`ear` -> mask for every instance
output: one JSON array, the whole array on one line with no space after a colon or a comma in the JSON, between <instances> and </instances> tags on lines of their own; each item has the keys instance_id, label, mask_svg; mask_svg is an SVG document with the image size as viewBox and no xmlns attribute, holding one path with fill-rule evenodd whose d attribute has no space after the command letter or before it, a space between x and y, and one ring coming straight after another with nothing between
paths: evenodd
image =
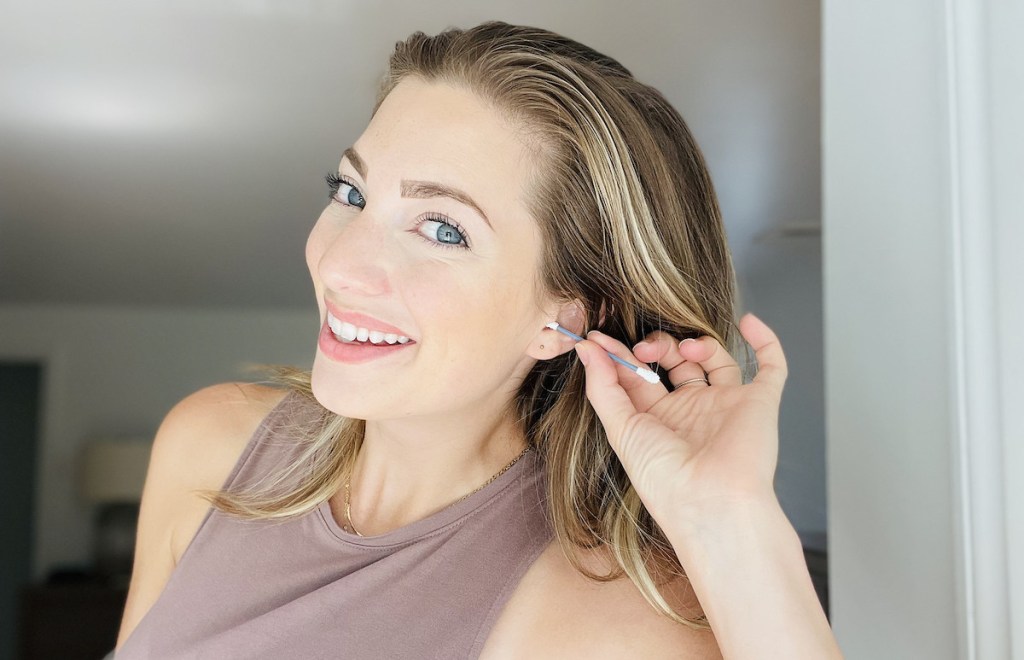
<instances>
[{"instance_id":1,"label":"ear","mask_svg":"<svg viewBox=\"0 0 1024 660\"><path fill-rule=\"evenodd\" d=\"M557 357L571 350L578 341L552 328L542 327L528 347L527 354L538 360L545 360ZM555 312L549 320L553 320L563 327L578 335L583 335L585 318L582 304L577 300L563 304L555 309Z\"/></svg>"}]
</instances>

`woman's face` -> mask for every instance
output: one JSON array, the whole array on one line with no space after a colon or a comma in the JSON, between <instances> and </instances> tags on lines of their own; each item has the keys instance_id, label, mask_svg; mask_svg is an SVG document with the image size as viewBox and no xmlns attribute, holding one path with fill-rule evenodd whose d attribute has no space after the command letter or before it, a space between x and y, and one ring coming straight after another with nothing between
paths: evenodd
<instances>
[{"instance_id":1,"label":"woman's face","mask_svg":"<svg viewBox=\"0 0 1024 660\"><path fill-rule=\"evenodd\" d=\"M540 235L523 202L531 195L528 182L534 162L514 130L470 91L409 77L398 84L383 102L365 131L341 160L336 191L308 237L306 256L320 311L321 332L312 372L313 391L323 406L339 414L367 420L490 410L497 401L507 401L518 384L512 377L525 375L537 358L546 356L537 349L544 324L554 319L557 308L534 297L540 254ZM327 325L327 314L385 335L384 343L348 344L339 341ZM470 199L463 201L436 194L437 184L460 191ZM410 342L387 344L388 334L408 336Z\"/></svg>"}]
</instances>

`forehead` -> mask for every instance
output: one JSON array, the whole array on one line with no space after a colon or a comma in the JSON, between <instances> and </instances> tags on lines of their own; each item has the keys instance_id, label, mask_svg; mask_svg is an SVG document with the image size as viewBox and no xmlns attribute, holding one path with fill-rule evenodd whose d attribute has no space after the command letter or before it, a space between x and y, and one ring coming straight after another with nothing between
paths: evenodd
<instances>
[{"instance_id":1,"label":"forehead","mask_svg":"<svg viewBox=\"0 0 1024 660\"><path fill-rule=\"evenodd\" d=\"M368 167L366 182L397 187L399 179L415 179L435 181L465 190L492 215L503 217L523 212L524 187L528 179L530 160L520 134L504 117L469 90L444 83L408 78L401 81L387 96L354 146Z\"/></svg>"}]
</instances>

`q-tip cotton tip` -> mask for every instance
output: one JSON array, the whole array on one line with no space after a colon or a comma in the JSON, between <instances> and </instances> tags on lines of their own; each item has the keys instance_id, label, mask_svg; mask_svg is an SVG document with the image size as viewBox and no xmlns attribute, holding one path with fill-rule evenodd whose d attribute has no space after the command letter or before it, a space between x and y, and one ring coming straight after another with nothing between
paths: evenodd
<instances>
[{"instance_id":1,"label":"q-tip cotton tip","mask_svg":"<svg viewBox=\"0 0 1024 660\"><path fill-rule=\"evenodd\" d=\"M546 323L546 327L559 332L568 336L578 341L584 340L584 338L576 334L561 326L556 322L552 322L547 324Z\"/></svg>"},{"instance_id":2,"label":"q-tip cotton tip","mask_svg":"<svg viewBox=\"0 0 1024 660\"><path fill-rule=\"evenodd\" d=\"M659 376L654 372L650 370L640 367L636 367L636 373L649 383L656 384L660 382Z\"/></svg>"}]
</instances>

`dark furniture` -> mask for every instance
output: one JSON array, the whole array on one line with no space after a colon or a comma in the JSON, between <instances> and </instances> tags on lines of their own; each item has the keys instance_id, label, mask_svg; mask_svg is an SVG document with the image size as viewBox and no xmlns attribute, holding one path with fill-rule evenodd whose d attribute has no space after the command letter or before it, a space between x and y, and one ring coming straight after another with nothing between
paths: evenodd
<instances>
[{"instance_id":1,"label":"dark furniture","mask_svg":"<svg viewBox=\"0 0 1024 660\"><path fill-rule=\"evenodd\" d=\"M20 596L20 656L21 660L100 660L114 648L127 593L127 589L98 583L78 583L35 585L22 588Z\"/></svg>"}]
</instances>

